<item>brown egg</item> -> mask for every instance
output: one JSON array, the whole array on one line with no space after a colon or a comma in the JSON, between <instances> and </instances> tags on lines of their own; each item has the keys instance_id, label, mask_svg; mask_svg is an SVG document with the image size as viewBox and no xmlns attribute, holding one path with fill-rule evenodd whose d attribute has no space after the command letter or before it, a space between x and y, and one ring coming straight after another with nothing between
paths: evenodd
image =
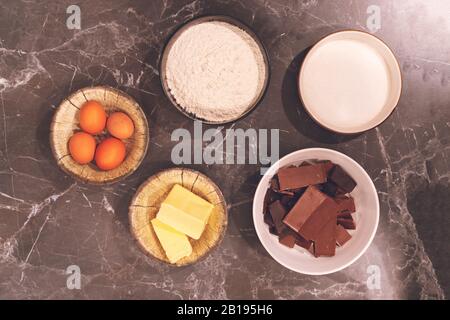
<instances>
[{"instance_id":1,"label":"brown egg","mask_svg":"<svg viewBox=\"0 0 450 320\"><path fill-rule=\"evenodd\" d=\"M93 136L87 133L83 132L78 132L73 135L69 140L68 147L69 145L69 151L71 156L77 163L82 164L86 164L90 162L94 159L95 150L96 146L96 142Z\"/></svg>"},{"instance_id":2,"label":"brown egg","mask_svg":"<svg viewBox=\"0 0 450 320\"><path fill-rule=\"evenodd\" d=\"M107 129L111 135L117 138L121 139L125 139L129 138L133 135L134 131L134 125L132 119L126 114L122 112L114 112L108 117L107 124Z\"/></svg>"},{"instance_id":3,"label":"brown egg","mask_svg":"<svg viewBox=\"0 0 450 320\"><path fill-rule=\"evenodd\" d=\"M107 117L103 106L99 102L91 100L84 103L79 112L79 122L81 129L88 133L94 134L98 134L102 132L105 128L106 122Z\"/></svg>"},{"instance_id":4,"label":"brown egg","mask_svg":"<svg viewBox=\"0 0 450 320\"><path fill-rule=\"evenodd\" d=\"M104 140L99 144L95 153L95 161L98 167L102 170L109 170L113 169L117 167L124 161L126 154L126 148L124 143L120 140L113 137L111 137Z\"/></svg>"}]
</instances>

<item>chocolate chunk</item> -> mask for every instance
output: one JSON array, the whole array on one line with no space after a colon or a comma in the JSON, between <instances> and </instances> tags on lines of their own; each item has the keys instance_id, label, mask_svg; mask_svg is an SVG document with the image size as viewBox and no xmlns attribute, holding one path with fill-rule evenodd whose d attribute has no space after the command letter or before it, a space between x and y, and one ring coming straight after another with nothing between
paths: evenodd
<instances>
[{"instance_id":1,"label":"chocolate chunk","mask_svg":"<svg viewBox=\"0 0 450 320\"><path fill-rule=\"evenodd\" d=\"M277 193L271 189L268 189L265 195L264 201L263 214L265 214L269 211L268 210L269 205L277 200L280 200L281 196Z\"/></svg>"},{"instance_id":2,"label":"chocolate chunk","mask_svg":"<svg viewBox=\"0 0 450 320\"><path fill-rule=\"evenodd\" d=\"M338 213L337 216L338 219L348 219L352 220L353 219L351 213L347 212L341 212L343 213Z\"/></svg>"},{"instance_id":3,"label":"chocolate chunk","mask_svg":"<svg viewBox=\"0 0 450 320\"><path fill-rule=\"evenodd\" d=\"M276 175L273 177L272 178L270 182L270 185L271 189L275 191L279 191L280 189L279 185L278 176Z\"/></svg>"},{"instance_id":4,"label":"chocolate chunk","mask_svg":"<svg viewBox=\"0 0 450 320\"><path fill-rule=\"evenodd\" d=\"M280 190L278 191L277 191L280 196L287 196L292 197L296 194L292 191L284 190L285 191Z\"/></svg>"},{"instance_id":5,"label":"chocolate chunk","mask_svg":"<svg viewBox=\"0 0 450 320\"><path fill-rule=\"evenodd\" d=\"M330 181L327 182L321 185L321 191L331 197L335 197L337 195L338 191L338 187L334 182Z\"/></svg>"},{"instance_id":6,"label":"chocolate chunk","mask_svg":"<svg viewBox=\"0 0 450 320\"><path fill-rule=\"evenodd\" d=\"M350 195L349 197L345 196L339 196L341 197L336 197L335 200L338 205L338 213L354 213L356 210L354 200Z\"/></svg>"},{"instance_id":7,"label":"chocolate chunk","mask_svg":"<svg viewBox=\"0 0 450 320\"><path fill-rule=\"evenodd\" d=\"M301 236L307 240L316 240L319 236L323 237L322 233L322 229L332 220L336 223L337 213L337 206L334 200L328 197L310 216L306 221L301 227L298 232Z\"/></svg>"},{"instance_id":8,"label":"chocolate chunk","mask_svg":"<svg viewBox=\"0 0 450 320\"><path fill-rule=\"evenodd\" d=\"M325 256L330 257L335 255L336 245L336 218L330 219L317 236L314 242L314 254L316 257Z\"/></svg>"},{"instance_id":9,"label":"chocolate chunk","mask_svg":"<svg viewBox=\"0 0 450 320\"><path fill-rule=\"evenodd\" d=\"M276 201L269 205L269 211L270 213L275 226L276 231L279 235L286 227L284 223L283 224L283 219L286 215L286 210L279 200Z\"/></svg>"},{"instance_id":10,"label":"chocolate chunk","mask_svg":"<svg viewBox=\"0 0 450 320\"><path fill-rule=\"evenodd\" d=\"M345 229L354 230L356 229L356 225L355 221L351 218L352 219L344 218L338 218L337 220L337 224L338 224L345 228Z\"/></svg>"},{"instance_id":11,"label":"chocolate chunk","mask_svg":"<svg viewBox=\"0 0 450 320\"><path fill-rule=\"evenodd\" d=\"M335 166L336 165L331 162L332 161L330 161L328 160L319 162L323 167L327 176L329 175L334 168Z\"/></svg>"},{"instance_id":12,"label":"chocolate chunk","mask_svg":"<svg viewBox=\"0 0 450 320\"><path fill-rule=\"evenodd\" d=\"M307 188L307 189L287 215L284 219L283 222L287 225L293 230L297 232L299 231L301 227L316 209L327 199L330 198L320 191L315 186L311 186Z\"/></svg>"},{"instance_id":13,"label":"chocolate chunk","mask_svg":"<svg viewBox=\"0 0 450 320\"><path fill-rule=\"evenodd\" d=\"M279 243L280 243L290 248L292 248L295 246L296 242L297 236L295 232L287 228L280 234L279 239Z\"/></svg>"},{"instance_id":14,"label":"chocolate chunk","mask_svg":"<svg viewBox=\"0 0 450 320\"><path fill-rule=\"evenodd\" d=\"M340 225L337 225L336 230L336 243L340 246L342 246L351 239L351 235Z\"/></svg>"},{"instance_id":15,"label":"chocolate chunk","mask_svg":"<svg viewBox=\"0 0 450 320\"><path fill-rule=\"evenodd\" d=\"M356 182L338 165L336 165L332 171L329 176L329 179L336 184L339 188L343 190L347 193L350 193L356 186Z\"/></svg>"},{"instance_id":16,"label":"chocolate chunk","mask_svg":"<svg viewBox=\"0 0 450 320\"><path fill-rule=\"evenodd\" d=\"M268 205L271 203L270 198L270 193L274 192L270 189L268 189L264 197L263 206L263 214L265 215L267 213L268 209Z\"/></svg>"},{"instance_id":17,"label":"chocolate chunk","mask_svg":"<svg viewBox=\"0 0 450 320\"><path fill-rule=\"evenodd\" d=\"M307 187L303 187L303 188L298 189L294 191L294 193L297 198L297 199L301 197L304 193L306 191Z\"/></svg>"},{"instance_id":18,"label":"chocolate chunk","mask_svg":"<svg viewBox=\"0 0 450 320\"><path fill-rule=\"evenodd\" d=\"M275 225L273 221L272 216L271 217L270 213L266 213L265 215L264 213L264 222L268 225L270 226L268 227L274 227Z\"/></svg>"},{"instance_id":19,"label":"chocolate chunk","mask_svg":"<svg viewBox=\"0 0 450 320\"><path fill-rule=\"evenodd\" d=\"M269 232L274 235L278 236L279 234L277 232L275 227L269 227Z\"/></svg>"},{"instance_id":20,"label":"chocolate chunk","mask_svg":"<svg viewBox=\"0 0 450 320\"><path fill-rule=\"evenodd\" d=\"M325 183L327 179L326 173L323 165L319 164L315 164L311 165L296 167L289 167L281 168L278 173L278 178L280 190L290 190L297 189L317 184Z\"/></svg>"},{"instance_id":21,"label":"chocolate chunk","mask_svg":"<svg viewBox=\"0 0 450 320\"><path fill-rule=\"evenodd\" d=\"M296 241L296 245L297 245L306 249L309 250L312 244L312 241L304 239L303 237L297 234Z\"/></svg>"},{"instance_id":22,"label":"chocolate chunk","mask_svg":"<svg viewBox=\"0 0 450 320\"><path fill-rule=\"evenodd\" d=\"M289 208L289 204L290 204L294 197L294 195L290 196L292 195L285 195L281 196L280 202L282 203L284 207Z\"/></svg>"}]
</instances>

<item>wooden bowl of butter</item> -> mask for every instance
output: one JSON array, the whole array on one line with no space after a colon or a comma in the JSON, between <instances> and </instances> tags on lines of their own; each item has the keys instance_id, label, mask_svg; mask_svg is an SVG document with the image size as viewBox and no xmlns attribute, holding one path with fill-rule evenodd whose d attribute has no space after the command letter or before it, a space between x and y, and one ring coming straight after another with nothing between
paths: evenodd
<instances>
[{"instance_id":1,"label":"wooden bowl of butter","mask_svg":"<svg viewBox=\"0 0 450 320\"><path fill-rule=\"evenodd\" d=\"M149 255L163 262L176 266L185 266L197 262L204 257L219 244L225 233L227 225L227 208L225 200L219 188L207 177L201 173L190 169L182 168L171 168L158 173L149 178L140 186L132 200L129 211L130 228L140 247Z\"/></svg>"}]
</instances>

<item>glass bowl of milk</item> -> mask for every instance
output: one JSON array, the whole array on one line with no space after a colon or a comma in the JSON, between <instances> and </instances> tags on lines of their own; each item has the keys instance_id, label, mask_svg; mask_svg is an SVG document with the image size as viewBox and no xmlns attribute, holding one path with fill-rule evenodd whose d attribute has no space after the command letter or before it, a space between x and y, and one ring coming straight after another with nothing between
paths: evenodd
<instances>
[{"instance_id":1,"label":"glass bowl of milk","mask_svg":"<svg viewBox=\"0 0 450 320\"><path fill-rule=\"evenodd\" d=\"M306 56L299 73L298 86L301 99L306 110L314 120L327 129L344 134L352 134L362 132L373 128L385 121L395 108L400 98L402 87L402 78L400 68L397 60L390 48L381 40L365 32L350 30L333 33L327 36L314 45Z\"/></svg>"}]
</instances>

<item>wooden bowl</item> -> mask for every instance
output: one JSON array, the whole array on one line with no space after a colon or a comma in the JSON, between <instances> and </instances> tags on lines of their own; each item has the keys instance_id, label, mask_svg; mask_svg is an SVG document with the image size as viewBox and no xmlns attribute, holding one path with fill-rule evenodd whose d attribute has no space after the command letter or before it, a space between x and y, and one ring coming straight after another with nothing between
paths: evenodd
<instances>
[{"instance_id":1,"label":"wooden bowl","mask_svg":"<svg viewBox=\"0 0 450 320\"><path fill-rule=\"evenodd\" d=\"M50 133L50 143L53 154L59 166L67 173L76 179L85 183L100 184L114 183L134 172L141 163L147 151L149 139L149 133L148 124L144 112L135 100L125 93L119 90L106 86L99 86L80 89L62 101L55 113L51 124ZM127 114L131 118L134 123L135 131L131 138L124 140L127 151L127 155L123 163L116 168L108 171L102 171L93 163L81 165L74 161L69 153L68 146L68 142L71 136L76 132L81 130L78 124L78 112L82 105L89 100L95 100L101 103L105 108L107 114L116 111L121 111ZM106 130L103 134L95 136L97 140L106 135Z\"/></svg>"},{"instance_id":2,"label":"wooden bowl","mask_svg":"<svg viewBox=\"0 0 450 320\"><path fill-rule=\"evenodd\" d=\"M227 225L227 209L225 200L220 190L214 182L204 175L194 170L182 168L175 168L165 170L151 177L140 186L132 200L129 210L129 216L131 232L136 239L141 248L149 255L159 260L174 266L185 266L197 262L204 257L214 248L220 243L225 233ZM175 264L171 264L167 258L152 227L150 222L156 215L161 204L175 184L179 184L206 200L215 205L204 231L198 240L190 239L193 250L192 254L179 260Z\"/></svg>"}]
</instances>

